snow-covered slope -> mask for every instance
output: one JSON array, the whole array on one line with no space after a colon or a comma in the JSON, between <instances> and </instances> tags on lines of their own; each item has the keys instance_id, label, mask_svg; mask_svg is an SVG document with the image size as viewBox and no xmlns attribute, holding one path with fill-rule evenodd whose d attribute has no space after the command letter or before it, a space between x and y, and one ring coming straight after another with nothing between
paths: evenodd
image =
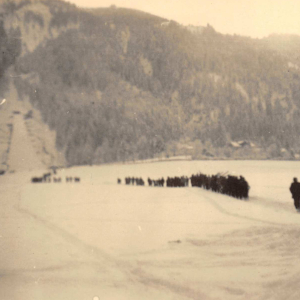
<instances>
[{"instance_id":1,"label":"snow-covered slope","mask_svg":"<svg viewBox=\"0 0 300 300\"><path fill-rule=\"evenodd\" d=\"M56 136L54 131L51 131L47 125L43 123L40 112L34 108L26 98L21 100L12 82L11 83L4 99L0 99L0 151L0 168L8 172L12 172L27 171L37 169L46 169L53 165L60 166L65 164L63 154L55 149L55 142ZM28 112L31 112L29 117L24 117L29 115Z\"/></svg>"}]
</instances>

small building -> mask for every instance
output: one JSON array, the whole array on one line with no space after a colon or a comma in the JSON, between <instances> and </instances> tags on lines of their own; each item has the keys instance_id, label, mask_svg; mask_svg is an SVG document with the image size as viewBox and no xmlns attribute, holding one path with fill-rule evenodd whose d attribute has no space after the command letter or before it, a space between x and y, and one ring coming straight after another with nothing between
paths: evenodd
<instances>
[{"instance_id":1,"label":"small building","mask_svg":"<svg viewBox=\"0 0 300 300\"><path fill-rule=\"evenodd\" d=\"M230 146L234 148L240 148L249 147L254 148L255 146L255 144L251 142L243 140L239 140L241 141L232 141L229 143L229 147Z\"/></svg>"}]
</instances>

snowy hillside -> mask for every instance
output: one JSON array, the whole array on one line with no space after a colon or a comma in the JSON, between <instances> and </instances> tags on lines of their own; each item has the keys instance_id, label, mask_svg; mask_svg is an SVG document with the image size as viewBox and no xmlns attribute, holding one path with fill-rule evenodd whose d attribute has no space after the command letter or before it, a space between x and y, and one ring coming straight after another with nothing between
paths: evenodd
<instances>
[{"instance_id":1,"label":"snowy hillside","mask_svg":"<svg viewBox=\"0 0 300 300\"><path fill-rule=\"evenodd\" d=\"M15 71L14 82L21 98L27 96L31 103L40 111L44 121L56 134L56 145L63 153L68 165L85 165L184 155L189 155L197 159L211 158L292 159L297 160L300 156L300 142L295 138L300 130L299 111L299 96L300 64L298 52L300 41L299 36L274 35L270 38L256 39L235 35L224 35L218 32L210 25L201 28L183 27L174 20L166 23L166 19L132 9L112 6L108 8L82 9L64 1L56 0L8 0L0 2L4 22L0 22L1 45L0 60L0 75L9 76L8 67ZM5 90L5 86L0 77L0 94Z\"/></svg>"},{"instance_id":2,"label":"snowy hillside","mask_svg":"<svg viewBox=\"0 0 300 300\"><path fill-rule=\"evenodd\" d=\"M37 169L44 169L54 165L62 165L65 163L63 154L58 151L55 146L55 132L50 130L48 126L43 121L40 112L31 105L26 97L20 99L18 94L12 82L10 82L8 90L4 98L0 99L0 170L5 170L6 172L25 171Z\"/></svg>"}]
</instances>

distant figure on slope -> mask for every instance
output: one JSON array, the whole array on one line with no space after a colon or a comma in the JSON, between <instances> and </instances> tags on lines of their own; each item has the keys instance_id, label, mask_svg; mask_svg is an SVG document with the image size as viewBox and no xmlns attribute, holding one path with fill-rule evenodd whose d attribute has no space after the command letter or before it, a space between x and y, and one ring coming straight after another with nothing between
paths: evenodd
<instances>
[{"instance_id":1,"label":"distant figure on slope","mask_svg":"<svg viewBox=\"0 0 300 300\"><path fill-rule=\"evenodd\" d=\"M294 180L290 187L290 191L292 195L292 197L294 200L294 205L297 210L299 210L300 200L300 184L297 179L297 178L292 179Z\"/></svg>"}]
</instances>

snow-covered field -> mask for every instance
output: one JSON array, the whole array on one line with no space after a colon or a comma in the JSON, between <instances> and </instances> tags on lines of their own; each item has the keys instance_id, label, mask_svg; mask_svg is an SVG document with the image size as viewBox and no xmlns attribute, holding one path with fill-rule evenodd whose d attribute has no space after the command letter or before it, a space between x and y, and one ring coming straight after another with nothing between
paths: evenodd
<instances>
[{"instance_id":1,"label":"snow-covered field","mask_svg":"<svg viewBox=\"0 0 300 300\"><path fill-rule=\"evenodd\" d=\"M60 170L57 175L63 179L70 175L82 177L80 183L66 183L30 184L30 177L44 171L18 172L1 177L0 181L1 197L1 277L0 281L1 299L176 299L298 299L300 295L298 284L300 273L299 251L300 247L300 215L295 212L288 189L293 176L297 175L300 164L296 162L215 162L167 162L133 165L113 165L75 168ZM244 175L251 185L249 201L242 201L196 188L168 188L117 185L117 177L136 176L158 178L162 176L188 175L198 171L211 174L221 171Z\"/></svg>"},{"instance_id":2,"label":"snow-covered field","mask_svg":"<svg viewBox=\"0 0 300 300\"><path fill-rule=\"evenodd\" d=\"M46 172L30 148L21 146L27 143L26 135L19 139L16 132L22 132L23 125L17 122L11 145L10 165L14 165L15 172L0 176L0 300L35 299L75 300L120 299L285 299L299 299L300 262L299 258L300 244L300 214L296 213L289 191L289 186L294 176L299 176L300 162L244 161L185 161L82 167L59 170L56 176L63 178L61 183L30 184L30 178ZM223 172L245 176L251 187L249 201L243 201L197 188L171 188L128 186L124 185L124 176L158 178L162 176L189 175L200 171L208 175ZM66 183L65 176L77 176L81 178L81 183ZM17 161L19 153L17 147L22 150L21 160ZM117 178L122 178L122 185L117 185Z\"/></svg>"}]
</instances>

